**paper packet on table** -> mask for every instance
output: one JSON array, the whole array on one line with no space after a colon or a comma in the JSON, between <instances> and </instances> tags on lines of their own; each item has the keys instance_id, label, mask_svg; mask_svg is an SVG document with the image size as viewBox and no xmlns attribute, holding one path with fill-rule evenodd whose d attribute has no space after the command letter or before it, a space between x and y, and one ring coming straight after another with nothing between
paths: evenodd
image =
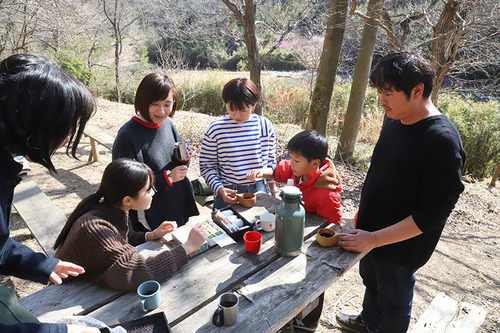
<instances>
[{"instance_id":1,"label":"paper packet on table","mask_svg":"<svg viewBox=\"0 0 500 333\"><path fill-rule=\"evenodd\" d=\"M226 232L213 222L210 215L202 216L190 219L186 224L178 228L172 233L174 238L178 243L182 244L186 242L188 238L190 231L195 224L201 222L207 236L207 239L203 245L194 253L192 255L202 252L215 245L219 245L221 247L231 244L234 244L235 242L232 238L228 236Z\"/></svg>"}]
</instances>

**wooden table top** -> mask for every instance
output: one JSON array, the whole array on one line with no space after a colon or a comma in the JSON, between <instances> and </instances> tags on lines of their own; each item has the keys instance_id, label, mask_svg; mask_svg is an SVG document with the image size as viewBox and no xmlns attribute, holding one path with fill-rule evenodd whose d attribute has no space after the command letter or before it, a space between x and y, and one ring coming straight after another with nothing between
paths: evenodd
<instances>
[{"instance_id":1,"label":"wooden table top","mask_svg":"<svg viewBox=\"0 0 500 333\"><path fill-rule=\"evenodd\" d=\"M258 254L250 254L245 251L243 241L222 248L215 246L191 259L186 266L161 283L162 302L159 308L145 314L164 311L173 332L192 332L233 331L269 332L278 330L332 284L346 271L356 264L365 254L346 251L338 247L323 248L317 243L315 235L318 229L326 225L327 220L312 214L306 214L305 243L300 255L293 258L282 257L277 254L274 245L274 232L263 232L262 248ZM20 304L31 312L42 321L52 322L66 316L87 314L110 325L139 318L145 315L139 307L139 298L135 292L124 293L93 285L81 279L58 286L52 285L20 300ZM239 321L235 326L218 328L211 323L212 316L217 307L218 296L230 290L239 294ZM274 212L281 201L264 193L257 193L257 204L251 208L232 206L252 224L264 212ZM153 255L157 252L168 249L168 245L163 242L146 242L140 246L140 253L146 256ZM336 231L341 231L340 227L335 227Z\"/></svg>"}]
</instances>

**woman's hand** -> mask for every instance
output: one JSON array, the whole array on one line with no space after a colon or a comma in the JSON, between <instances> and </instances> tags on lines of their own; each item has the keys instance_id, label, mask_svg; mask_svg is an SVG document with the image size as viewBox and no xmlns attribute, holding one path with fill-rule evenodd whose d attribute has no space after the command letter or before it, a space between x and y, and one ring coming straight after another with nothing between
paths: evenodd
<instances>
[{"instance_id":1,"label":"woman's hand","mask_svg":"<svg viewBox=\"0 0 500 333\"><path fill-rule=\"evenodd\" d=\"M174 221L165 221L153 231L151 232L147 232L147 240L153 240L162 238L163 236L176 230L177 228L177 223Z\"/></svg>"},{"instance_id":2,"label":"woman's hand","mask_svg":"<svg viewBox=\"0 0 500 333\"><path fill-rule=\"evenodd\" d=\"M173 182L176 182L181 181L186 177L188 168L186 165L180 165L182 166L178 166L172 169L169 176L171 177Z\"/></svg>"},{"instance_id":3,"label":"woman's hand","mask_svg":"<svg viewBox=\"0 0 500 333\"><path fill-rule=\"evenodd\" d=\"M187 155L189 160L191 160L194 155L194 150L191 145L187 145Z\"/></svg>"},{"instance_id":4,"label":"woman's hand","mask_svg":"<svg viewBox=\"0 0 500 333\"><path fill-rule=\"evenodd\" d=\"M348 235L339 237L338 245L347 250L357 252L368 252L377 246L376 240L374 234L364 230L357 229L348 231Z\"/></svg>"},{"instance_id":5,"label":"woman's hand","mask_svg":"<svg viewBox=\"0 0 500 333\"><path fill-rule=\"evenodd\" d=\"M273 179L273 169L271 168L264 168L260 169L255 169L251 170L246 174L246 178L252 181L255 181L263 178L266 179Z\"/></svg>"},{"instance_id":6,"label":"woman's hand","mask_svg":"<svg viewBox=\"0 0 500 333\"><path fill-rule=\"evenodd\" d=\"M52 273L50 274L49 278L54 284L58 285L62 283L62 279L68 277L69 275L74 276L85 273L85 272L84 268L78 265L68 262L63 261L59 261L59 262Z\"/></svg>"},{"instance_id":7,"label":"woman's hand","mask_svg":"<svg viewBox=\"0 0 500 333\"><path fill-rule=\"evenodd\" d=\"M257 177L258 178L262 178L263 176L263 170L261 169L252 169L254 170L250 170L246 175L246 178L251 181L255 181Z\"/></svg>"},{"instance_id":8,"label":"woman's hand","mask_svg":"<svg viewBox=\"0 0 500 333\"><path fill-rule=\"evenodd\" d=\"M237 203L237 199L236 195L237 191L235 190L227 189L222 187L222 188L219 189L219 194L222 198L224 202L231 204L235 204Z\"/></svg>"},{"instance_id":9,"label":"woman's hand","mask_svg":"<svg viewBox=\"0 0 500 333\"><path fill-rule=\"evenodd\" d=\"M68 327L68 333L99 333L101 332L99 328L82 326L69 324Z\"/></svg>"},{"instance_id":10,"label":"woman's hand","mask_svg":"<svg viewBox=\"0 0 500 333\"><path fill-rule=\"evenodd\" d=\"M199 222L192 228L188 236L188 240L183 244L182 245L188 255L192 253L201 247L205 241L207 237L201 222Z\"/></svg>"}]
</instances>

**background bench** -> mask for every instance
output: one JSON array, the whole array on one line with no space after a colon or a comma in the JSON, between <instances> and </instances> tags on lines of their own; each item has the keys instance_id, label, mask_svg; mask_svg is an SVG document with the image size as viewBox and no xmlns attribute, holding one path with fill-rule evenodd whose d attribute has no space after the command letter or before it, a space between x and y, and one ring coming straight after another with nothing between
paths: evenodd
<instances>
[{"instance_id":1,"label":"background bench","mask_svg":"<svg viewBox=\"0 0 500 333\"><path fill-rule=\"evenodd\" d=\"M429 307L419 319L413 328L410 333L474 333L484 321L487 312L482 308L472 304L464 302L458 302L441 292L434 297Z\"/></svg>"},{"instance_id":2,"label":"background bench","mask_svg":"<svg viewBox=\"0 0 500 333\"><path fill-rule=\"evenodd\" d=\"M91 162L95 162L99 161L99 154L97 148L97 143L100 144L106 148L111 151L113 147L113 145L115 138L100 129L88 126L87 125L84 131L84 136L90 139L91 148L88 161Z\"/></svg>"},{"instance_id":3,"label":"background bench","mask_svg":"<svg viewBox=\"0 0 500 333\"><path fill-rule=\"evenodd\" d=\"M46 255L52 257L56 251L52 248L56 239L66 222L67 218L50 200L41 190L34 181L23 181L15 187L13 206L21 217L42 248Z\"/></svg>"}]
</instances>

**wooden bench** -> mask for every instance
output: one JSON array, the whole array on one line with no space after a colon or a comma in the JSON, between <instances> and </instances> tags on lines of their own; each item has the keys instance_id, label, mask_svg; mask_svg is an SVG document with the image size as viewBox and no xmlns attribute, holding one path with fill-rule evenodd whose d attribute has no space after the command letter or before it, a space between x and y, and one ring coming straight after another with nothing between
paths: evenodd
<instances>
[{"instance_id":1,"label":"wooden bench","mask_svg":"<svg viewBox=\"0 0 500 333\"><path fill-rule=\"evenodd\" d=\"M471 333L475 332L484 321L487 312L482 308L472 304L464 302L458 302L441 292L434 297L429 307L419 319L412 329L410 333Z\"/></svg>"},{"instance_id":2,"label":"wooden bench","mask_svg":"<svg viewBox=\"0 0 500 333\"><path fill-rule=\"evenodd\" d=\"M89 137L91 146L88 162L95 162L99 161L99 154L97 148L97 142L109 150L112 151L113 146L115 138L108 134L97 128L87 126L84 131L84 136Z\"/></svg>"},{"instance_id":3,"label":"wooden bench","mask_svg":"<svg viewBox=\"0 0 500 333\"><path fill-rule=\"evenodd\" d=\"M52 247L56 239L66 222L67 218L50 200L41 190L34 181L22 182L15 188L13 204L14 207L38 242L47 256L53 256L55 252Z\"/></svg>"}]
</instances>

